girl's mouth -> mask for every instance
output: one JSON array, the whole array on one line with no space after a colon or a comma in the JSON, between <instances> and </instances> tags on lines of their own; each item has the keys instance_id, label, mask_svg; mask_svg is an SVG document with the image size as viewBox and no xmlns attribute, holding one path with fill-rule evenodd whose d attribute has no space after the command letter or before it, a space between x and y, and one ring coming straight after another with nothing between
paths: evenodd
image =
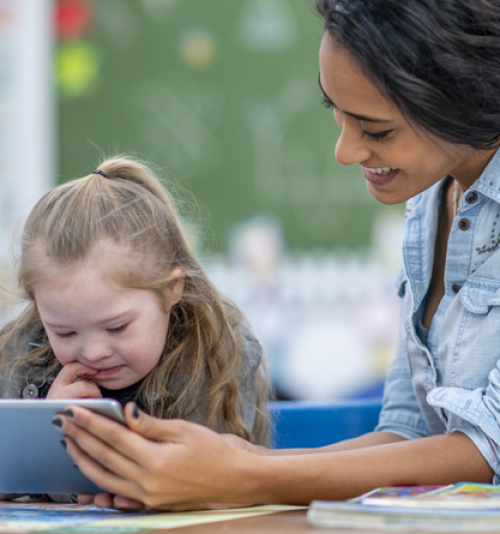
<instances>
[{"instance_id":1,"label":"girl's mouth","mask_svg":"<svg viewBox=\"0 0 500 534\"><path fill-rule=\"evenodd\" d=\"M389 167L379 168L370 168L362 166L362 171L366 179L375 185L382 186L387 184L393 180L399 172L399 169Z\"/></svg>"},{"instance_id":2,"label":"girl's mouth","mask_svg":"<svg viewBox=\"0 0 500 534\"><path fill-rule=\"evenodd\" d=\"M121 366L117 366L98 370L96 374L95 373L94 378L105 378L113 376L115 374L120 371L123 367L123 365L119 365Z\"/></svg>"}]
</instances>

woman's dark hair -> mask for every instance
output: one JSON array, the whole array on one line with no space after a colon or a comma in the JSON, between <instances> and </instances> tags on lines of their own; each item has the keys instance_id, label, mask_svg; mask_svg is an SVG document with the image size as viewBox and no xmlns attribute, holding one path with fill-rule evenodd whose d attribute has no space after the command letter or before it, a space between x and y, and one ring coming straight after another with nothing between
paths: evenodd
<instances>
[{"instance_id":1,"label":"woman's dark hair","mask_svg":"<svg viewBox=\"0 0 500 534\"><path fill-rule=\"evenodd\" d=\"M325 21L325 31L358 60L368 77L372 79L389 100L393 101L410 120L447 142L466 145L479 149L492 148L500 144L500 0L316 0L316 8Z\"/></svg>"}]
</instances>

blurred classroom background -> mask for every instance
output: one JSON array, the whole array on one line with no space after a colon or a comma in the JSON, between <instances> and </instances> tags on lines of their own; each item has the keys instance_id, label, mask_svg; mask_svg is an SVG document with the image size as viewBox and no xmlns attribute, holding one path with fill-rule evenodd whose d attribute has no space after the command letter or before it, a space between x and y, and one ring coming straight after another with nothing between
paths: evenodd
<instances>
[{"instance_id":1,"label":"blurred classroom background","mask_svg":"<svg viewBox=\"0 0 500 534\"><path fill-rule=\"evenodd\" d=\"M195 252L217 286L244 311L265 348L269 369L280 399L324 399L381 395L384 376L395 352L398 304L392 279L399 263L404 214L401 206L381 206L368 193L359 166L343 167L335 162L334 152L338 129L330 112L322 107L318 82L318 49L323 28L307 0L0 0L0 254L3 264L0 283L9 277L13 235L35 201L54 184L90 173L103 157L119 153L131 154L154 165L177 198ZM2 302L1 321L9 317L9 302Z\"/></svg>"}]
</instances>

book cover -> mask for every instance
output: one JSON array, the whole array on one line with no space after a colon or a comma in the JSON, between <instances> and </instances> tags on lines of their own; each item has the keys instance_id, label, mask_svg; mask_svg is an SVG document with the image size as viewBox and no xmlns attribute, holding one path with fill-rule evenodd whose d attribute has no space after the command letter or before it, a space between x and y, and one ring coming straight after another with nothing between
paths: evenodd
<instances>
[{"instance_id":1,"label":"book cover","mask_svg":"<svg viewBox=\"0 0 500 534\"><path fill-rule=\"evenodd\" d=\"M342 528L380 530L436 532L499 532L500 518L500 510L426 509L380 506L371 506L358 503L318 501L312 501L308 511L307 518L311 525L322 528Z\"/></svg>"},{"instance_id":2,"label":"book cover","mask_svg":"<svg viewBox=\"0 0 500 534\"><path fill-rule=\"evenodd\" d=\"M308 516L309 522L316 527L335 528L350 528L380 530L412 531L419 530L426 532L500 532L500 488L490 484L475 484L463 482L458 484L447 486L381 487L369 492L349 501L343 502L313 501L309 507Z\"/></svg>"},{"instance_id":3,"label":"book cover","mask_svg":"<svg viewBox=\"0 0 500 534\"><path fill-rule=\"evenodd\" d=\"M414 493L404 491L391 493L389 488L380 488L381 492L377 490L363 496L360 500L361 504L377 506L386 506L403 508L456 509L500 509L500 487L489 484L472 484L466 482L435 489L426 492L418 490Z\"/></svg>"}]
</instances>

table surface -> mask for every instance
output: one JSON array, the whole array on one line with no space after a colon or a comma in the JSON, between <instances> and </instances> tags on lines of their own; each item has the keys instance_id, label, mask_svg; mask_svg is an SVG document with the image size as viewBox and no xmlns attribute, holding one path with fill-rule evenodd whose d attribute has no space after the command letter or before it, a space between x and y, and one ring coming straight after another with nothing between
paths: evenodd
<instances>
[{"instance_id":1,"label":"table surface","mask_svg":"<svg viewBox=\"0 0 500 534\"><path fill-rule=\"evenodd\" d=\"M308 523L306 517L306 510L296 510L260 516L248 517L240 519L209 523L185 527L170 529L150 531L146 534L227 534L239 533L246 534L262 534L266 533L281 534L302 534L306 533L315 534L321 534L322 530L314 529Z\"/></svg>"},{"instance_id":2,"label":"table surface","mask_svg":"<svg viewBox=\"0 0 500 534\"><path fill-rule=\"evenodd\" d=\"M219 522L179 528L149 531L142 534L269 534L342 534L383 534L383 531L377 530L329 529L322 529L313 528L307 521L306 516L307 510L296 510L273 514ZM405 534L420 534L416 531L405 531ZM394 534L395 530L390 532Z\"/></svg>"},{"instance_id":3,"label":"table surface","mask_svg":"<svg viewBox=\"0 0 500 534\"><path fill-rule=\"evenodd\" d=\"M142 534L269 534L355 534L382 534L390 531L370 530L336 529L315 529L307 521L306 510L295 510L266 515L256 516L233 520L229 520L183 527L166 529L146 530ZM96 530L90 529L86 532L82 529L80 534L95 534ZM425 534L420 531L405 531L404 534ZM395 534L395 530L390 533ZM498 532L500 534L500 526Z\"/></svg>"}]
</instances>

